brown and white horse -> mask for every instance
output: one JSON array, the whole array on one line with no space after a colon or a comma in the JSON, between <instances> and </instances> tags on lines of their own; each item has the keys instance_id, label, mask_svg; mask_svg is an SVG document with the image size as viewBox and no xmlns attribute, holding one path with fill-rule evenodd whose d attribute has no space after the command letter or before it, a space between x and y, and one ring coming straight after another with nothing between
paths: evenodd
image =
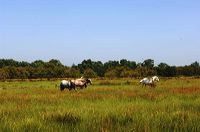
<instances>
[{"instance_id":1,"label":"brown and white horse","mask_svg":"<svg viewBox=\"0 0 200 132\"><path fill-rule=\"evenodd\" d=\"M84 86L86 89L87 85L88 84L92 84L92 83L91 79L87 78L85 78L81 77L81 78L73 80L71 80L75 85L75 87L80 87L82 89Z\"/></svg>"}]
</instances>

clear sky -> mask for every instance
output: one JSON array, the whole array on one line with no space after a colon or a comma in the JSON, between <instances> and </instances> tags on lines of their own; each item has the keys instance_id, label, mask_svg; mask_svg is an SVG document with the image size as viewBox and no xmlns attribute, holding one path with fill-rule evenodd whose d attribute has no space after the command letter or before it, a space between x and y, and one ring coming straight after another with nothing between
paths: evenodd
<instances>
[{"instance_id":1,"label":"clear sky","mask_svg":"<svg viewBox=\"0 0 200 132\"><path fill-rule=\"evenodd\" d=\"M156 64L163 62L172 65L188 65L195 61L200 61L200 0L0 0L0 58L12 58L19 61L26 61L31 62L40 59L46 61L50 59L59 59L63 64L71 66L73 63L78 64L84 59L99 60L103 62L110 60L119 60L124 58L130 60L138 62L142 62L146 59L154 59Z\"/></svg>"}]
</instances>

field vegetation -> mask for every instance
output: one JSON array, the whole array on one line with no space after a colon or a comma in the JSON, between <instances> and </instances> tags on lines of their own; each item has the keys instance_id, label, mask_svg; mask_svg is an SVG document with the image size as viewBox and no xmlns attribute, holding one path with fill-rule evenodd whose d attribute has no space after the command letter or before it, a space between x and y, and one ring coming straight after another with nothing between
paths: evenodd
<instances>
[{"instance_id":1,"label":"field vegetation","mask_svg":"<svg viewBox=\"0 0 200 132\"><path fill-rule=\"evenodd\" d=\"M60 80L38 81L20 81L0 82L0 130L3 131L82 131L80 132L89 131L93 132L96 131L141 131L200 131L200 78L184 78L161 78L161 81L158 83L156 88L143 87L138 84L139 79L115 79L111 80L107 79L99 79L93 80L93 84L82 90L72 91L65 90L63 93L59 89Z\"/></svg>"}]
</instances>

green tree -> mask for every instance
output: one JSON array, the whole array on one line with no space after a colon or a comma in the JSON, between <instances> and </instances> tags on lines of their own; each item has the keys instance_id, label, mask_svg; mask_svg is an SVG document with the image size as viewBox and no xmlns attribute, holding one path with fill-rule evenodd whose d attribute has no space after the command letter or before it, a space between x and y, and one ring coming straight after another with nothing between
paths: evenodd
<instances>
[{"instance_id":1,"label":"green tree","mask_svg":"<svg viewBox=\"0 0 200 132\"><path fill-rule=\"evenodd\" d=\"M30 74L25 67L20 67L16 68L16 77L19 79L27 79L28 78Z\"/></svg>"},{"instance_id":2,"label":"green tree","mask_svg":"<svg viewBox=\"0 0 200 132\"><path fill-rule=\"evenodd\" d=\"M149 76L156 75L156 71L153 69L151 69L147 67L137 67L135 70L135 71L137 74L135 75L138 75L140 77L145 77Z\"/></svg>"},{"instance_id":3,"label":"green tree","mask_svg":"<svg viewBox=\"0 0 200 132\"><path fill-rule=\"evenodd\" d=\"M189 66L196 68L199 68L200 66L198 62L196 61L194 62Z\"/></svg>"},{"instance_id":4,"label":"green tree","mask_svg":"<svg viewBox=\"0 0 200 132\"><path fill-rule=\"evenodd\" d=\"M87 78L96 78L97 76L97 74L91 69L89 68L85 70L83 76Z\"/></svg>"},{"instance_id":5,"label":"green tree","mask_svg":"<svg viewBox=\"0 0 200 132\"><path fill-rule=\"evenodd\" d=\"M117 77L118 75L116 74L118 74L116 70L117 69L110 69L105 72L105 77L112 79Z\"/></svg>"},{"instance_id":6,"label":"green tree","mask_svg":"<svg viewBox=\"0 0 200 132\"><path fill-rule=\"evenodd\" d=\"M82 64L78 64L78 68L79 68L81 73L83 73L85 69L89 68L92 69L93 69L93 63L92 65L93 61L92 63L91 59L87 59L89 60L84 60L80 63Z\"/></svg>"},{"instance_id":7,"label":"green tree","mask_svg":"<svg viewBox=\"0 0 200 132\"><path fill-rule=\"evenodd\" d=\"M74 68L70 68L69 73L68 72L69 77L73 78L77 78L81 76L80 71L79 69Z\"/></svg>"},{"instance_id":8,"label":"green tree","mask_svg":"<svg viewBox=\"0 0 200 132\"><path fill-rule=\"evenodd\" d=\"M176 67L174 66L169 66L169 65L165 63L161 63L157 66L159 67L156 67L158 75L167 77L171 77L176 76L177 71L176 73Z\"/></svg>"},{"instance_id":9,"label":"green tree","mask_svg":"<svg viewBox=\"0 0 200 132\"><path fill-rule=\"evenodd\" d=\"M146 59L148 60L144 60L144 63L143 61L142 66L150 68L153 68L154 66L154 60L150 59Z\"/></svg>"},{"instance_id":10,"label":"green tree","mask_svg":"<svg viewBox=\"0 0 200 132\"><path fill-rule=\"evenodd\" d=\"M96 74L98 76L103 77L105 72L104 66L102 62L100 61L96 61L98 62L94 62L93 65L93 69L92 69Z\"/></svg>"},{"instance_id":11,"label":"green tree","mask_svg":"<svg viewBox=\"0 0 200 132\"><path fill-rule=\"evenodd\" d=\"M128 69L123 69L120 74L120 77L129 77L133 78L134 77L138 77L138 74L134 71L136 70Z\"/></svg>"},{"instance_id":12,"label":"green tree","mask_svg":"<svg viewBox=\"0 0 200 132\"><path fill-rule=\"evenodd\" d=\"M37 60L31 63L32 68L33 67L43 67L45 64L46 63L41 60Z\"/></svg>"},{"instance_id":13,"label":"green tree","mask_svg":"<svg viewBox=\"0 0 200 132\"><path fill-rule=\"evenodd\" d=\"M119 61L109 61L105 63L104 62L104 67L106 71L111 68L116 68L114 67L120 66L120 65Z\"/></svg>"},{"instance_id":14,"label":"green tree","mask_svg":"<svg viewBox=\"0 0 200 132\"><path fill-rule=\"evenodd\" d=\"M0 68L0 80L5 80L9 78L9 74L7 70L4 68Z\"/></svg>"},{"instance_id":15,"label":"green tree","mask_svg":"<svg viewBox=\"0 0 200 132\"><path fill-rule=\"evenodd\" d=\"M19 62L16 61L12 59L0 59L0 68L6 67L7 66L18 67L19 66Z\"/></svg>"},{"instance_id":16,"label":"green tree","mask_svg":"<svg viewBox=\"0 0 200 132\"><path fill-rule=\"evenodd\" d=\"M138 66L136 66L136 62L134 61L129 61L125 59L121 59L123 60L120 60L120 65L128 68L134 69Z\"/></svg>"},{"instance_id":17,"label":"green tree","mask_svg":"<svg viewBox=\"0 0 200 132\"><path fill-rule=\"evenodd\" d=\"M48 63L50 63L54 65L55 66L59 67L63 67L63 65L59 60L55 59L51 59Z\"/></svg>"},{"instance_id":18,"label":"green tree","mask_svg":"<svg viewBox=\"0 0 200 132\"><path fill-rule=\"evenodd\" d=\"M191 71L193 76L199 76L200 74L200 66L198 62L196 61L194 62L190 65L190 71Z\"/></svg>"},{"instance_id":19,"label":"green tree","mask_svg":"<svg viewBox=\"0 0 200 132\"><path fill-rule=\"evenodd\" d=\"M168 73L167 68L168 70L170 66L168 64L164 63L160 63L158 66L157 68L156 66L156 68L158 75L163 76L169 76Z\"/></svg>"}]
</instances>

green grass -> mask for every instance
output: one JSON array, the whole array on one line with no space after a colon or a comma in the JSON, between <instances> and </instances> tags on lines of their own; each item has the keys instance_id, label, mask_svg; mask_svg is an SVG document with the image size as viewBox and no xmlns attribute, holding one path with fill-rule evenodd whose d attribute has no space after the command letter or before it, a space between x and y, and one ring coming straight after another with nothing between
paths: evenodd
<instances>
[{"instance_id":1,"label":"green grass","mask_svg":"<svg viewBox=\"0 0 200 132\"><path fill-rule=\"evenodd\" d=\"M154 131L200 131L200 79L184 78L174 78L172 79L162 78L155 89L140 86L137 79L100 80L93 80L94 84L85 89L76 91L68 91L60 92L59 87L59 81L39 81L31 82L27 81L21 82L0 82L0 130L3 131L76 131L80 132L89 131L117 131L121 132L134 131Z\"/></svg>"}]
</instances>

